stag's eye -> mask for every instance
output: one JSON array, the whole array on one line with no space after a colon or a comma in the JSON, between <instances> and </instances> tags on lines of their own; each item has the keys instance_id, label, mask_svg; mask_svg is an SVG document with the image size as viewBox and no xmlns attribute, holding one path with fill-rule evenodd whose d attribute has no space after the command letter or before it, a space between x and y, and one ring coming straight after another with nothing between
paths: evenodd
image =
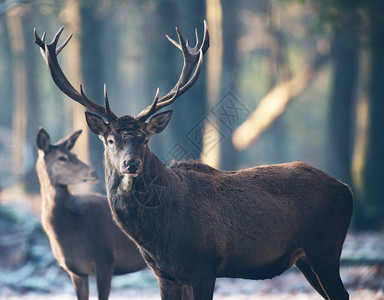
<instances>
[{"instance_id":1,"label":"stag's eye","mask_svg":"<svg viewBox=\"0 0 384 300\"><path fill-rule=\"evenodd\" d=\"M115 144L113 143L115 142L111 139L108 139L108 141L107 141L109 145Z\"/></svg>"},{"instance_id":2,"label":"stag's eye","mask_svg":"<svg viewBox=\"0 0 384 300\"><path fill-rule=\"evenodd\" d=\"M67 160L68 159L64 156L60 156L59 158L58 156L58 160L62 162L66 162Z\"/></svg>"}]
</instances>

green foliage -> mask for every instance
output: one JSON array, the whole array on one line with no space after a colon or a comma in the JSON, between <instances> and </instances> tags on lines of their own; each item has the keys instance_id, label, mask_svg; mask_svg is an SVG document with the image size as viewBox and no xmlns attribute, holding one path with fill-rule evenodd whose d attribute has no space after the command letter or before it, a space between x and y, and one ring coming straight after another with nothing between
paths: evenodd
<instances>
[{"instance_id":1,"label":"green foliage","mask_svg":"<svg viewBox=\"0 0 384 300\"><path fill-rule=\"evenodd\" d=\"M321 32L329 34L334 34L337 27L338 27L343 14L345 14L357 7L365 4L363 0L302 0L277 0L284 3L291 3L296 2L302 5L309 5L313 11L316 16L316 20L311 26L311 30L314 32Z\"/></svg>"}]
</instances>

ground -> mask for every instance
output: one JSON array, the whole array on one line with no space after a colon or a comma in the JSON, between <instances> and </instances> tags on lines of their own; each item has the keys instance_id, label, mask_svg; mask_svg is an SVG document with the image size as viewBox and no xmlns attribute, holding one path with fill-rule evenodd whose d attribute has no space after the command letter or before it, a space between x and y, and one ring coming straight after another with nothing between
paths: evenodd
<instances>
[{"instance_id":1,"label":"ground","mask_svg":"<svg viewBox=\"0 0 384 300\"><path fill-rule=\"evenodd\" d=\"M59 268L51 253L47 239L41 227L38 217L26 208L16 208L12 206L0 206L0 299L15 299L40 300L56 299L61 300L76 299L73 287L67 274ZM368 299L366 300L384 299L384 232L350 232L343 247L341 277L353 300ZM262 299L277 300L322 299L294 267L283 274L270 280L255 281L223 278L216 281L214 300L255 300ZM148 269L128 275L114 277L112 284L111 300L134 299L142 299L151 300L160 299L159 292L156 280ZM97 299L95 282L92 278L90 287L91 299Z\"/></svg>"},{"instance_id":2,"label":"ground","mask_svg":"<svg viewBox=\"0 0 384 300\"><path fill-rule=\"evenodd\" d=\"M215 300L257 300L261 299L276 300L311 300L322 299L309 285L298 271L293 270L271 280L255 281L223 278L217 280L214 297ZM346 287L350 293L352 300L373 300L384 299L384 270L383 266L348 266L342 268L341 274ZM155 281L147 278L151 275L148 270L129 275L121 276L116 278L114 286L110 296L110 300L121 300L125 299L140 300L159 300L160 298L158 289ZM75 296L70 284L57 291L53 291L48 293L35 291L26 291L21 293L7 288L0 293L0 299L8 299L17 300L21 299L32 300L46 300L50 299L65 300L74 300ZM97 300L95 283L91 281L91 295L90 299ZM136 281L141 278L148 282L145 284ZM127 288L129 281L133 286ZM124 281L126 285L120 286Z\"/></svg>"}]
</instances>

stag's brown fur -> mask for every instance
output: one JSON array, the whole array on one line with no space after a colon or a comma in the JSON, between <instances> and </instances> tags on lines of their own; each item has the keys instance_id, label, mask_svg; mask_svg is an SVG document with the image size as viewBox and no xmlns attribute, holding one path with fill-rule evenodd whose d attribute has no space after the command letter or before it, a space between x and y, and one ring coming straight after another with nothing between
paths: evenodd
<instances>
[{"instance_id":1,"label":"stag's brown fur","mask_svg":"<svg viewBox=\"0 0 384 300\"><path fill-rule=\"evenodd\" d=\"M169 167L164 167L154 154L147 150L144 157L145 164L141 175L129 179L129 184L124 183L124 178L112 165L110 156L106 153L106 177L109 199L114 217L118 224L138 245L145 259L159 279L164 300L179 286L188 285L193 287L196 299L212 299L215 277L238 277L250 279L263 279L275 277L296 264L318 292L326 299L346 299L348 294L343 287L338 271L340 254L352 213L352 195L348 186L303 162L258 167L234 172L219 171L198 162L178 162ZM146 190L151 184L163 193Z\"/></svg>"},{"instance_id":2,"label":"stag's brown fur","mask_svg":"<svg viewBox=\"0 0 384 300\"><path fill-rule=\"evenodd\" d=\"M125 236L113 222L106 197L100 194L94 194L74 195L69 192L67 185L80 183L86 181L93 181L97 178L94 171L75 157L70 151L80 132L76 132L68 139L62 141L55 145L50 145L48 134L41 128L37 137L37 142L39 150L39 157L36 164L36 168L41 187L42 205L41 219L43 227L49 239L52 251L59 264L66 270L74 284L78 299L88 299L88 276L96 276L99 299L108 299L112 274L125 274L143 269L146 265L134 243Z\"/></svg>"}]
</instances>

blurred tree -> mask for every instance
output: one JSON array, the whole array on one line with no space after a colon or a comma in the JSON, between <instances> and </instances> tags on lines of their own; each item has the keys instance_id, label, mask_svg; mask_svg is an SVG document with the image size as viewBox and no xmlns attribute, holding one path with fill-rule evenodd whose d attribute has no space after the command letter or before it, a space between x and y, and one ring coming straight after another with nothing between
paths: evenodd
<instances>
[{"instance_id":1,"label":"blurred tree","mask_svg":"<svg viewBox=\"0 0 384 300\"><path fill-rule=\"evenodd\" d=\"M12 171L15 179L21 183L24 189L28 192L38 192L39 188L37 177L34 171L34 163L36 159L36 153L34 149L35 134L39 125L39 99L35 80L36 76L36 59L34 51L29 51L27 46L31 40L31 28L33 28L33 9L32 4L24 4L26 5L15 7L7 13L8 26L11 38L12 57L13 71L12 82L14 93L12 126L13 130L12 141Z\"/></svg>"},{"instance_id":2,"label":"blurred tree","mask_svg":"<svg viewBox=\"0 0 384 300\"><path fill-rule=\"evenodd\" d=\"M318 54L310 64L305 64L300 71L296 72L290 79L279 83L270 90L267 94L260 102L255 110L248 119L235 130L232 137L234 144L239 150L243 150L247 148L260 137L262 133L270 127L280 115L284 113L289 102L300 95L307 89L326 62L328 61L329 56L327 52L326 54Z\"/></svg>"},{"instance_id":3,"label":"blurred tree","mask_svg":"<svg viewBox=\"0 0 384 300\"><path fill-rule=\"evenodd\" d=\"M384 188L383 182L384 174L384 159L382 155L384 148L384 122L382 116L384 109L382 98L384 83L383 75L384 59L384 44L381 37L384 30L384 2L379 0L368 1L354 0L350 1L342 0L319 0L319 15L323 27L331 28L333 32L332 49L334 62L333 77L333 83L330 106L329 134L330 138L330 148L333 156L330 161L332 173L337 177L344 181L352 184L355 193L356 203L354 218L354 224L356 228L372 228L383 226L384 204L383 196ZM353 126L355 122L353 118L357 118L357 135L354 140ZM359 95L357 111L353 116L357 93ZM360 85L360 91L356 90ZM359 56L362 58L359 63Z\"/></svg>"},{"instance_id":4,"label":"blurred tree","mask_svg":"<svg viewBox=\"0 0 384 300\"><path fill-rule=\"evenodd\" d=\"M319 19L323 28L333 30L332 49L334 63L333 76L333 85L331 94L329 127L330 147L333 157L330 161L333 174L344 181L352 184L356 199L355 204L354 224L356 228L375 228L383 226L384 204L383 196L384 190L384 158L382 154L384 150L384 119L382 115L384 108L384 103L382 99L384 83L384 43L382 37L384 30L384 2L380 0L365 1L359 0L318 0ZM353 144L354 132L352 128L355 122L356 117L357 128L356 137ZM357 93L359 96L356 113L354 116L354 105ZM353 147L353 158L351 155Z\"/></svg>"},{"instance_id":5,"label":"blurred tree","mask_svg":"<svg viewBox=\"0 0 384 300\"><path fill-rule=\"evenodd\" d=\"M159 87L161 97L171 90L175 83L176 83L182 67L181 52L168 42L165 36L167 34L176 40L174 29L177 22L177 5L175 1L171 0L155 0L153 1L148 1L142 4L142 12L144 16L143 29L143 53L144 75L145 89L142 98L144 99L140 108L143 109L153 101L157 87ZM179 158L171 154L173 146L182 136L183 133L177 128L182 126L174 120L171 119L166 132L153 138L150 143L151 150L155 152L162 160L167 162L175 158ZM186 31L180 30L184 33ZM179 101L174 104L177 105Z\"/></svg>"},{"instance_id":6,"label":"blurred tree","mask_svg":"<svg viewBox=\"0 0 384 300\"><path fill-rule=\"evenodd\" d=\"M220 96L220 84L222 71L223 45L222 18L222 6L220 0L205 0L206 6L207 23L209 24L210 40L210 48L207 57L207 64L206 68L207 72L207 106L210 111L213 108ZM201 141L202 150L201 161L213 167L218 168L220 165L220 159L221 151L219 142L221 138L218 128L217 120L211 120L210 124L205 123L201 133L202 143Z\"/></svg>"},{"instance_id":7,"label":"blurred tree","mask_svg":"<svg viewBox=\"0 0 384 300\"><path fill-rule=\"evenodd\" d=\"M332 175L346 183L351 184L351 158L353 139L353 116L352 114L356 97L358 62L359 36L358 32L359 20L357 9L357 1L353 0L348 2L342 1L334 1L338 12L338 16L333 22L333 30L334 32L331 46L332 50L333 70L331 92L329 110L329 123L330 150L329 169Z\"/></svg>"},{"instance_id":8,"label":"blurred tree","mask_svg":"<svg viewBox=\"0 0 384 300\"><path fill-rule=\"evenodd\" d=\"M84 74L82 66L83 57L81 52L82 46L82 17L80 11L80 2L77 0L70 0L65 2L60 15L61 18L66 25L66 32L74 33L69 44L62 53L65 63L66 72L65 73L68 79L76 89L79 89L79 85L83 83L88 96L91 97L88 93L89 90L92 90L90 85L86 82L84 82ZM67 107L70 114L70 128L65 130L65 134L69 134L72 131L81 129L83 130L81 138L78 141L74 150L80 159L87 163L90 163L89 148L89 140L88 127L86 124L84 116L85 108L71 100L67 96L62 94L65 107ZM83 185L74 187L75 191L90 190L89 185ZM95 167L99 173L100 172L100 168ZM102 170L99 174L103 174ZM105 186L102 183L101 186Z\"/></svg>"},{"instance_id":9,"label":"blurred tree","mask_svg":"<svg viewBox=\"0 0 384 300\"><path fill-rule=\"evenodd\" d=\"M102 0L93 1L85 0L79 0L80 8L79 6L81 24L80 39L81 67L86 95L91 99L100 104L104 105L103 94L103 88L106 78L105 73L103 68L104 64L103 55L103 43L105 19L108 17L108 10L104 8ZM100 176L96 189L100 192L105 192L104 173L103 164L100 162L103 156L104 150L103 145L95 134L89 134L89 153L91 166L96 169ZM82 124L86 127L85 122L84 113L81 113Z\"/></svg>"},{"instance_id":10,"label":"blurred tree","mask_svg":"<svg viewBox=\"0 0 384 300\"><path fill-rule=\"evenodd\" d=\"M9 26L7 26L7 18L5 17L0 18L0 46L2 50L0 53L0 65L2 66L0 69L0 104L2 108L0 111L0 128L1 132L0 139L0 191L12 183L12 171L9 165L10 161L12 161L12 136L11 131L13 103L13 93L14 91L11 84L13 76L13 71L14 67L12 63L13 59L11 38L9 30Z\"/></svg>"},{"instance_id":11,"label":"blurred tree","mask_svg":"<svg viewBox=\"0 0 384 300\"><path fill-rule=\"evenodd\" d=\"M239 37L239 28L240 24L239 19L240 6L239 2L228 0L222 0L222 14L223 54L223 61L222 72L220 75L220 85L219 89L221 98L226 96L229 92L235 96L237 93L238 68L237 49ZM226 98L216 99L216 101L223 100L217 105L219 105L223 113L222 115L218 114L219 122L218 121L219 131L225 135L220 144L220 168L226 170L235 170L238 166L238 151L234 146L231 137L232 129L231 125L228 129L228 122L236 122L235 117L236 111L232 110L237 108L226 105Z\"/></svg>"},{"instance_id":12,"label":"blurred tree","mask_svg":"<svg viewBox=\"0 0 384 300\"><path fill-rule=\"evenodd\" d=\"M200 157L202 149L189 144L186 138L186 136L195 125L198 122L207 114L206 99L206 74L205 70L202 70L198 80L194 85L180 100L175 103L174 108L173 121L177 126L179 139L183 141L184 145L189 151L185 153L187 156L182 158L194 158L196 159ZM182 1L178 3L178 26L182 31L183 35L190 41L191 46L194 46L195 41L194 30L198 29L199 38L203 39L203 20L205 20L205 5L204 1L190 1ZM206 66L204 61L203 68Z\"/></svg>"},{"instance_id":13,"label":"blurred tree","mask_svg":"<svg viewBox=\"0 0 384 300\"><path fill-rule=\"evenodd\" d=\"M13 91L12 86L8 80L13 77L12 54L12 47L11 38L9 30L9 26L7 26L7 19L8 18L4 17L0 19L0 46L2 50L0 58L1 62L0 63L2 67L0 70L0 102L3 107L8 106L12 103L13 95L12 96ZM7 109L2 109L0 112L0 125L6 127L12 122L12 115Z\"/></svg>"},{"instance_id":14,"label":"blurred tree","mask_svg":"<svg viewBox=\"0 0 384 300\"><path fill-rule=\"evenodd\" d=\"M265 65L269 66L269 72L260 75L268 78L266 85L269 91L259 102L255 110L251 113L250 117L237 128L233 133L232 139L236 148L240 150L245 150L258 140L265 131L269 129L269 135L273 145L268 153L269 160L276 162L286 161L287 151L284 145L285 137L288 125L281 117L288 105L292 100L297 99L306 91L321 72L323 67L329 60L330 55L328 49L315 49L313 57L306 62L302 63L300 69L292 72L289 60L289 56L295 58L296 52L293 56L289 48L297 45L296 43L288 40L286 32L281 24L288 21L283 19L284 11L289 5L280 2L292 2L291 0L285 1L275 1L258 2L255 11L262 15L267 15L263 19L268 34L267 55L262 56ZM256 36L252 38L256 41Z\"/></svg>"},{"instance_id":15,"label":"blurred tree","mask_svg":"<svg viewBox=\"0 0 384 300\"><path fill-rule=\"evenodd\" d=\"M267 1L267 13L268 17L267 22L267 29L269 33L269 54L270 78L269 89L272 89L277 84L289 80L292 74L288 58L287 43L281 27L282 21L282 15L281 10L285 8L278 3L274 3L273 1ZM272 140L271 152L269 153L272 162L277 163L286 162L286 137L287 133L284 118L278 117L269 130Z\"/></svg>"},{"instance_id":16,"label":"blurred tree","mask_svg":"<svg viewBox=\"0 0 384 300\"><path fill-rule=\"evenodd\" d=\"M383 182L384 178L384 120L383 116L384 110L384 103L383 99L384 89L384 42L383 38L384 26L384 2L380 0L370 0L372 1L363 2L366 14L366 42L368 42L362 46L367 47L367 72L363 72L368 76L365 80L367 89L360 100L363 104L358 106L359 108L358 114L366 114L363 130L357 138L355 147L364 147L363 151L354 153L362 155L359 157L354 157L354 160L361 161L358 163L358 169L353 180L355 189L358 200L355 211L355 224L357 228L372 228L383 227L384 203L384 186Z\"/></svg>"}]
</instances>

